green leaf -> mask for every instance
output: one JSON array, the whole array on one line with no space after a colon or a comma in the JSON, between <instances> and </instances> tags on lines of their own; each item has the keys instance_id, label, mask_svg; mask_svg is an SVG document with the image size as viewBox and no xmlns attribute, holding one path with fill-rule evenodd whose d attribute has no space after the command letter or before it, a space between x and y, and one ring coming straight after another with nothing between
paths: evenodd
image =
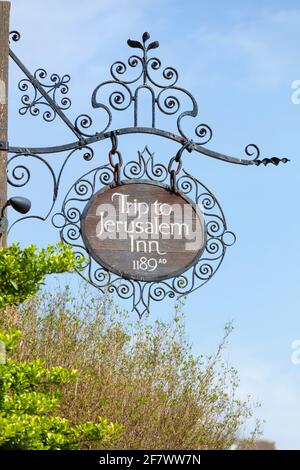
<instances>
[{"instance_id":1,"label":"green leaf","mask_svg":"<svg viewBox=\"0 0 300 470\"><path fill-rule=\"evenodd\" d=\"M18 286L16 282L12 280L10 280L10 282L15 289L16 290L18 290Z\"/></svg>"}]
</instances>

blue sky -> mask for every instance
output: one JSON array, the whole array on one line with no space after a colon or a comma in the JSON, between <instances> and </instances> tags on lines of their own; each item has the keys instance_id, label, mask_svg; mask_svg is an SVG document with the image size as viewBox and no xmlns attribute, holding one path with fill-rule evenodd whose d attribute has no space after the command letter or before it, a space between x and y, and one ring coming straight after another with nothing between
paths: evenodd
<instances>
[{"instance_id":1,"label":"blue sky","mask_svg":"<svg viewBox=\"0 0 300 470\"><path fill-rule=\"evenodd\" d=\"M300 339L299 278L300 255L299 244L300 223L298 218L299 176L300 105L291 103L292 82L300 78L300 4L296 1L200 1L114 0L58 1L12 0L11 28L22 32L22 40L13 46L14 50L32 71L42 66L48 71L71 75L70 94L73 103L69 117L91 111L90 100L93 89L108 78L110 65L117 59L127 59L131 52L125 43L128 38L139 39L144 31L149 31L153 40L159 40L161 45L157 52L164 65L172 65L180 72L179 85L189 90L197 99L199 107L199 122L206 122L212 127L214 134L208 148L242 158L246 144L255 143L261 148L262 157L280 156L290 158L291 163L277 167L242 167L209 159L196 153L185 155L184 166L212 190L221 202L229 227L237 234L237 242L227 253L222 267L210 282L187 299L185 307L187 331L196 353L213 352L222 334L224 324L233 318L236 326L225 357L240 371L242 396L249 394L263 403L258 415L266 420L264 436L276 442L278 447L300 449L298 426L300 415L299 405L300 367L293 364L291 358L293 340ZM18 116L20 95L17 89L19 73L13 64L10 71L10 118L9 139L11 145L32 146L59 144L74 141L72 134L57 120L51 124L44 124L40 118ZM20 240L24 246L32 241L40 246L56 241L58 234L49 224L21 223L12 233L9 241ZM177 146L168 147L162 140L144 136L134 142L120 141L124 158L148 144L159 160L167 161ZM31 190L34 212L46 210L49 199L46 175L41 168L34 166ZM62 195L76 176L86 172L89 167L80 162L68 168L62 187ZM169 316L165 304L158 304L153 307L152 318ZM99 164L106 160L107 144L99 144L95 149ZM95 126L101 126L101 116L94 111ZM60 156L49 157L55 166Z\"/></svg>"}]
</instances>

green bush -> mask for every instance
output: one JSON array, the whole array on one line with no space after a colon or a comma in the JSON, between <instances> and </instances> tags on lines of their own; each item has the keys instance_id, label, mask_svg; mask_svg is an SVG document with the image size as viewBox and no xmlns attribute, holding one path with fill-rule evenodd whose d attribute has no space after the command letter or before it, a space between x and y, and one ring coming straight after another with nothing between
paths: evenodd
<instances>
[{"instance_id":1,"label":"green bush","mask_svg":"<svg viewBox=\"0 0 300 470\"><path fill-rule=\"evenodd\" d=\"M0 449L81 449L88 441L91 448L106 449L113 445L117 449L227 449L238 440L248 441L256 436L257 426L249 437L242 431L254 412L250 400L240 400L238 396L238 375L236 370L224 363L222 357L232 325L226 327L224 337L214 355L195 357L186 336L183 316L178 308L171 320L151 322L131 320L129 314L114 304L111 294L91 297L87 289L76 293L76 298L70 298L70 290L66 289L34 297L47 274L71 271L81 268L83 260L77 260L70 247L60 244L41 250L31 246L22 250L17 244L0 250L0 325L5 331L16 322L24 337L15 348L18 332L2 333L0 338L12 352L6 363L0 365ZM126 429L121 434L119 425L109 424L98 416L105 416L114 423L118 423ZM55 415L60 403L60 416Z\"/></svg>"},{"instance_id":2,"label":"green bush","mask_svg":"<svg viewBox=\"0 0 300 470\"><path fill-rule=\"evenodd\" d=\"M76 269L80 269L83 259L77 259L71 247L62 243L58 243L57 245L38 250L36 246L31 245L23 249L17 244L13 244L9 247L0 249L0 309L10 305L17 305L23 302L37 293L47 274L71 272Z\"/></svg>"},{"instance_id":3,"label":"green bush","mask_svg":"<svg viewBox=\"0 0 300 470\"><path fill-rule=\"evenodd\" d=\"M97 423L89 422L72 426L69 420L64 418L53 415L57 410L60 403L61 387L75 380L78 374L75 370L69 371L62 367L45 368L43 361L37 360L30 362L19 362L8 358L5 363L0 364L0 450L12 450L16 449L25 450L70 450L78 449L84 443L94 441L109 448L120 433L121 426L110 423L106 420L100 418ZM0 340L5 344L7 353L16 346L19 335L18 331L6 333L0 331Z\"/></svg>"},{"instance_id":4,"label":"green bush","mask_svg":"<svg viewBox=\"0 0 300 470\"><path fill-rule=\"evenodd\" d=\"M18 313L19 325L25 336L14 356L20 360L39 358L45 359L47 367L60 366L79 370L77 384L66 384L61 402L61 411L64 417L75 423L103 416L124 426L124 430L113 446L118 449L227 449L239 439L251 439L257 430L252 434L245 435L245 426L249 422L255 407L250 401L240 400L238 396L238 372L223 361L223 354L232 326L228 324L223 338L216 353L210 356L195 357L192 353L190 344L186 337L184 317L179 307L168 321L150 321L145 318L139 321L117 306L110 294L93 297L85 286L82 292L76 292L76 299L71 298L70 289L63 289L39 296L24 305ZM97 442L92 448L100 448Z\"/></svg>"}]
</instances>

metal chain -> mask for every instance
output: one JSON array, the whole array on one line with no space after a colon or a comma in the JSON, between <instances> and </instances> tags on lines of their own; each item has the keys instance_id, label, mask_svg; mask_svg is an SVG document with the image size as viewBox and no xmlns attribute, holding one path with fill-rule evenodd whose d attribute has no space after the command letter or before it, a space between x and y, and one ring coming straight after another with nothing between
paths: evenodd
<instances>
[{"instance_id":1,"label":"metal chain","mask_svg":"<svg viewBox=\"0 0 300 470\"><path fill-rule=\"evenodd\" d=\"M111 134L112 147L110 151L109 152L109 161L114 170L114 185L117 186L121 184L120 174L120 170L123 164L122 156L120 151L117 149L118 143L117 137L114 131ZM116 154L118 158L117 162L114 162L113 157Z\"/></svg>"},{"instance_id":2,"label":"metal chain","mask_svg":"<svg viewBox=\"0 0 300 470\"><path fill-rule=\"evenodd\" d=\"M172 191L173 192L177 192L176 185L176 176L178 175L182 168L182 154L184 150L186 150L190 152L192 151L191 142L187 141L188 142L184 143L175 156L171 158L171 159L168 166L168 171L170 175L170 187ZM178 163L176 169L171 168L173 167L174 163Z\"/></svg>"}]
</instances>

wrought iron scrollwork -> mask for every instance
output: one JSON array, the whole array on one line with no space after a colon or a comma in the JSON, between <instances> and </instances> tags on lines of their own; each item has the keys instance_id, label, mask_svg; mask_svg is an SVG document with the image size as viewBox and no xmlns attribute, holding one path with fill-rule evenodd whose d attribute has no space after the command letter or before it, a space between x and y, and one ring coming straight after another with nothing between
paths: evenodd
<instances>
[{"instance_id":1,"label":"wrought iron scrollwork","mask_svg":"<svg viewBox=\"0 0 300 470\"><path fill-rule=\"evenodd\" d=\"M9 228L9 232L17 224L26 219L34 219L44 221L48 219L52 211L57 200L59 190L62 176L68 162L75 153L81 152L83 159L88 162L94 158L94 150L89 146L84 146L80 149L74 149L67 153L58 170L56 172L45 157L35 154L22 153L13 155L8 159L7 172L7 180L9 185L15 188L21 188L25 187L31 183L32 175L30 169L30 163L35 162L33 161L40 163L47 171L52 183L52 191L49 190L48 207L45 211L44 215L36 214L32 214L18 218Z\"/></svg>"},{"instance_id":2,"label":"wrought iron scrollwork","mask_svg":"<svg viewBox=\"0 0 300 470\"><path fill-rule=\"evenodd\" d=\"M270 164L277 166L281 163L286 163L290 161L289 159L276 157L259 159L260 155L260 150L258 146L254 144L250 144L246 146L245 151L246 155L254 158L252 159L253 164L257 166L262 165L266 166Z\"/></svg>"},{"instance_id":3,"label":"wrought iron scrollwork","mask_svg":"<svg viewBox=\"0 0 300 470\"><path fill-rule=\"evenodd\" d=\"M30 80L27 78L21 80L18 85L20 91L25 92L21 98L22 105L18 112L22 115L25 115L28 111L33 116L38 116L40 113L40 107L45 107L47 108L43 113L44 120L50 122L54 120L57 115L57 111L51 107L50 103L45 100L43 95L40 94L38 90ZM57 74L51 74L48 82L44 82L47 78L47 72L43 69L37 69L34 74L34 78L39 81L47 93L61 110L66 110L70 108L71 104L71 100L66 95L69 90L68 84L70 80L70 75L64 75L61 77ZM29 91L31 88L31 97ZM60 92L60 98L58 95Z\"/></svg>"},{"instance_id":4,"label":"wrought iron scrollwork","mask_svg":"<svg viewBox=\"0 0 300 470\"><path fill-rule=\"evenodd\" d=\"M235 235L228 230L224 214L221 207L216 198L198 179L183 170L176 183L177 190L191 199L203 209L207 233L206 248L198 263L181 275L171 279L159 282L145 282L128 280L110 272L95 262L86 249L81 235L80 226L81 215L87 203L94 194L105 186L110 187L114 182L114 169L109 164L95 168L79 178L69 190L63 202L61 211L52 217L52 223L59 230L62 241L73 246L75 253L83 256L87 259L84 271L78 273L88 282L102 291L106 289L124 299L132 300L132 309L136 311L140 317L149 310L151 301L158 301L168 297L184 296L196 290L208 281L218 269L224 257L227 247L235 242ZM128 180L138 180L147 177L150 181L165 182L168 178L168 171L163 165L155 162L154 155L146 146L143 152L138 152L138 159L127 163L122 169L122 176Z\"/></svg>"},{"instance_id":5,"label":"wrought iron scrollwork","mask_svg":"<svg viewBox=\"0 0 300 470\"><path fill-rule=\"evenodd\" d=\"M70 120L65 112L70 108L71 102L68 97L70 76L53 74L48 77L45 69L38 69L33 75L10 48L10 57L26 76L19 83L19 89L22 93L20 114L42 115L47 122L59 117L75 136L75 141L56 146L40 147L16 147L0 143L11 154L8 164L8 183L15 188L26 186L32 178L26 159L32 159L42 164L49 172L53 188L52 195L44 215L29 215L16 220L10 228L21 221L30 218L44 221L51 218L54 227L58 229L62 240L72 245L78 255L83 254L87 259L84 271L79 273L91 284L101 290L107 289L132 302L132 308L141 316L148 311L151 302L185 295L196 290L208 281L215 274L223 260L227 247L234 243L236 237L228 229L222 209L214 195L198 179L181 168L181 151L185 150L232 164L253 166L287 163L289 159L276 157L262 158L259 148L254 144L247 145L242 158L223 154L209 149L205 145L212 139L212 130L206 123L195 124L192 137L184 126L198 116L198 105L192 93L178 85L179 75L174 67L163 67L161 60L151 53L159 47L158 41L150 41L150 33L144 33L141 41L128 39L128 46L135 51L126 62L117 60L111 67L109 79L101 83L94 89L91 99L92 107L104 112L104 125L98 125L98 132L92 132L92 118L87 114L80 114L74 121ZM120 183L121 179L131 180L145 178L162 184L171 176L171 189L181 192L203 208L207 233L206 247L198 263L179 276L159 282L148 282L125 280L108 271L89 256L82 239L80 229L80 219L83 208L98 189ZM137 160L122 163L120 158L118 164L98 166L78 179L68 191L60 211L53 215L54 206L57 200L63 172L72 156L81 151L84 160L88 162L94 158L93 143L129 134L148 134L162 137L178 143L180 149L168 168L154 160L154 155L147 148L138 154ZM140 127L140 97L143 92L148 93L151 101L149 127ZM131 113L131 123L117 129L112 126L115 112L126 110ZM176 131L166 130L157 126L160 116L174 118ZM62 155L58 169L54 170L45 155L53 153ZM11 31L10 40L17 43L21 35L16 31ZM103 94L108 89L108 95Z\"/></svg>"},{"instance_id":6,"label":"wrought iron scrollwork","mask_svg":"<svg viewBox=\"0 0 300 470\"><path fill-rule=\"evenodd\" d=\"M139 122L139 94L142 89L147 90L151 96L151 118L152 128L155 128L157 117L157 110L166 115L174 115L178 114L177 121L177 129L181 137L185 140L190 140L183 130L182 123L183 118L189 117L196 117L198 113L198 108L197 103L191 93L181 87L177 86L179 75L175 68L171 67L162 68L162 63L158 57L149 57L148 52L159 47L159 41L154 41L149 43L150 36L147 32L142 35L142 42L129 39L127 42L130 47L141 50L142 56L135 54L130 56L127 62L117 61L111 66L110 71L112 80L106 81L97 86L92 95L92 106L95 108L100 108L106 111L107 115L107 124L103 131L104 132L108 129L112 121L112 110L123 111L133 106L133 127L137 127ZM212 136L212 130L208 125L201 123L196 126L195 133L197 140L196 144L201 145L208 143ZM113 85L117 88L110 93L107 105L100 98L100 93L104 88ZM190 101L190 109L181 110L182 105L179 97L186 98ZM154 76L155 72L161 72L161 76L164 82L159 81ZM131 69L137 72L134 77L127 77L126 75ZM131 87L136 84L134 89Z\"/></svg>"},{"instance_id":7,"label":"wrought iron scrollwork","mask_svg":"<svg viewBox=\"0 0 300 470\"><path fill-rule=\"evenodd\" d=\"M183 124L186 117L195 118L198 114L198 105L192 94L184 88L178 86L178 73L174 67L162 67L162 62L158 57L150 56L149 52L159 47L159 41L150 41L150 36L147 32L142 35L142 41L128 39L129 48L137 49L137 53L130 56L127 62L117 61L111 66L110 71L111 78L99 84L95 89L92 95L92 107L104 110L106 118L105 122L95 134L90 131L93 123L92 118L87 114L80 114L73 124L64 113L71 105L69 98L65 96L68 90L69 76L65 74L61 77L56 74L50 76L50 83L44 85L42 80L46 78L46 73L45 69L39 69L33 76L11 49L10 56L27 78L20 81L19 88L25 93L31 84L33 93L31 97L26 92L22 97L21 114L28 112L36 117L40 113L40 105L49 107L43 114L45 121L51 121L58 115L76 136L77 141L62 145L50 147L28 148L10 146L8 150L13 153L43 154L61 152L74 149L79 149L84 145L88 145L111 137L112 132L116 132L120 135L140 133L158 135L175 141L182 145L187 144L194 151L206 156L226 162L242 165L263 165L285 163L290 161L286 158L273 157L259 159L256 153L260 154L258 147L253 144L248 145L245 150L246 158L231 157L204 147L212 139L212 130L207 124L201 123L194 128L194 140L184 131ZM139 96L142 90L147 90L151 97L151 127L139 127ZM113 111L124 111L133 107L133 126L113 130L109 130L113 120ZM156 126L157 112L169 116L178 116L176 121L178 134L161 129ZM107 102L99 97L102 91L112 86L116 87L109 95ZM13 42L20 40L20 34L16 31L12 31L10 36ZM183 109L182 101L190 101L189 109ZM56 97L59 91L61 93L60 98ZM130 77L130 72L136 73Z\"/></svg>"}]
</instances>

